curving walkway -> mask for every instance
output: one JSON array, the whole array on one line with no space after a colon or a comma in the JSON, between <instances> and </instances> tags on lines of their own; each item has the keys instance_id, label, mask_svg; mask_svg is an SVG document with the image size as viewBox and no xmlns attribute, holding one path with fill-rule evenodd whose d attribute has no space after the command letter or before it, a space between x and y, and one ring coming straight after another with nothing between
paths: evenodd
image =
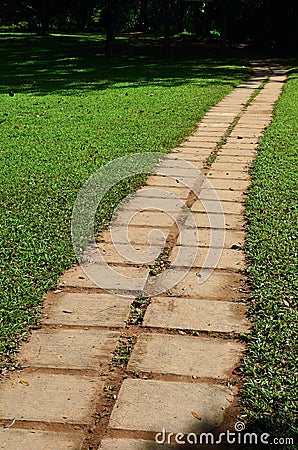
<instances>
[{"instance_id":1,"label":"curving walkway","mask_svg":"<svg viewBox=\"0 0 298 450\"><path fill-rule=\"evenodd\" d=\"M286 78L286 70L269 61L253 61L253 77L235 89L205 115L194 134L162 161L141 189L125 203L116 220L118 244L126 246L121 231L130 212L140 210L145 203L173 214L150 210L136 214L129 229L129 240L138 250L145 250L148 234L158 227L167 237L167 252L157 261L146 264L129 262L115 250L110 230L103 232L100 247L108 264L129 277L148 279L141 296L136 294L140 286L129 286L122 296L106 292L94 284L78 265L65 273L56 291L47 294L43 325L21 349L19 359L22 370L9 374L0 386L0 421L4 427L0 432L0 449L17 450L28 448L35 450L97 449L106 450L152 450L162 447L154 443L155 435L165 429L168 434L233 431L235 422L242 418L238 402L238 366L245 348L238 336L249 331L245 301L249 293L244 273L245 259L241 249L245 238L245 230L243 201L250 182L249 167L257 153L258 141L272 118L274 105L280 94ZM178 224L187 222L185 208L191 212L195 225L182 238ZM155 234L151 246L161 252L165 241ZM219 259L214 272L204 265L205 257ZM218 198L224 213L224 222L219 221ZM104 288L114 291L113 280L107 279ZM157 277L149 277L152 267L162 273ZM198 278L207 273L211 276L199 285ZM190 268L187 259L190 254L195 255ZM169 279L179 281L168 289ZM176 258L181 250L185 258ZM199 170L190 169L184 162ZM121 363L127 359L127 368ZM179 280L181 272L186 276ZM173 445L166 448L179 448Z\"/></svg>"}]
</instances>

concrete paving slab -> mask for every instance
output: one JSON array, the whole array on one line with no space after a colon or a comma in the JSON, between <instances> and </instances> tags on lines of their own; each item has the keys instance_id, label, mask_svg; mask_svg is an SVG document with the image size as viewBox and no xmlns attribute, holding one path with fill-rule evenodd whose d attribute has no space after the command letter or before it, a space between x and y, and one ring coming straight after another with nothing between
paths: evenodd
<instances>
[{"instance_id":1,"label":"concrete paving slab","mask_svg":"<svg viewBox=\"0 0 298 450\"><path fill-rule=\"evenodd\" d=\"M251 163L251 159L247 162L248 161L243 162L239 161L234 161L235 158L232 159L232 162L230 157L230 161L222 161L217 158L216 159L212 166L212 171L217 171L234 172L238 173L239 172L247 172L248 169Z\"/></svg>"},{"instance_id":2,"label":"concrete paving slab","mask_svg":"<svg viewBox=\"0 0 298 450\"><path fill-rule=\"evenodd\" d=\"M215 179L230 180L233 182L234 180L238 181L244 181L250 183L251 179L248 168L246 170L238 171L239 172L233 171L226 171L220 170L219 166L214 166L214 169L210 170L208 174L208 178L212 184L213 184L212 180Z\"/></svg>"},{"instance_id":3,"label":"concrete paving slab","mask_svg":"<svg viewBox=\"0 0 298 450\"><path fill-rule=\"evenodd\" d=\"M9 428L7 429L0 430L0 449L11 450L80 450L84 439L83 435L58 432L49 432L33 430L26 430Z\"/></svg>"},{"instance_id":4,"label":"concrete paving slab","mask_svg":"<svg viewBox=\"0 0 298 450\"><path fill-rule=\"evenodd\" d=\"M181 145L182 148L193 148L198 150L198 152L201 149L207 150L205 149L210 149L210 151L211 151L216 148L217 142L211 141L202 141L196 140L198 141L186 141L183 143Z\"/></svg>"},{"instance_id":5,"label":"concrete paving slab","mask_svg":"<svg viewBox=\"0 0 298 450\"><path fill-rule=\"evenodd\" d=\"M250 184L250 180L234 180L230 179L212 178L213 179L208 181L211 182L211 183L214 189L219 190L224 189L222 190L238 191L245 192L248 188ZM203 185L203 189L210 189L208 185L205 182Z\"/></svg>"},{"instance_id":6,"label":"concrete paving slab","mask_svg":"<svg viewBox=\"0 0 298 450\"><path fill-rule=\"evenodd\" d=\"M216 147L218 142L220 139L221 138L213 137L206 137L208 136L203 137L195 136L191 138L193 139L187 139L185 142L185 145L186 143L188 147L192 147L194 146L200 148L201 145L205 146L206 149L208 144L208 148L212 148ZM182 148L184 145L184 144L182 144Z\"/></svg>"},{"instance_id":7,"label":"concrete paving slab","mask_svg":"<svg viewBox=\"0 0 298 450\"><path fill-rule=\"evenodd\" d=\"M190 230L185 233L183 243L181 238L177 241L177 246L184 245L198 247L222 248L238 250L243 246L245 238L244 232L230 230L226 230L223 239L222 230L218 229L198 228L196 235L193 230Z\"/></svg>"},{"instance_id":8,"label":"concrete paving slab","mask_svg":"<svg viewBox=\"0 0 298 450\"><path fill-rule=\"evenodd\" d=\"M213 201L205 200L203 203L202 200L198 200L192 205L191 210L195 212L218 212L219 210L218 202L217 201ZM239 215L244 213L244 206L241 202L229 201L223 201L219 203L225 214L237 214Z\"/></svg>"},{"instance_id":9,"label":"concrete paving slab","mask_svg":"<svg viewBox=\"0 0 298 450\"><path fill-rule=\"evenodd\" d=\"M154 226L164 228L170 227L174 224L174 219L178 216L179 212L178 210L166 213L161 210L149 210L140 212L136 211L133 217L132 211L126 210L121 211L114 222L112 226L120 226L126 224L130 226L146 226L150 227Z\"/></svg>"},{"instance_id":10,"label":"concrete paving slab","mask_svg":"<svg viewBox=\"0 0 298 450\"><path fill-rule=\"evenodd\" d=\"M153 263L160 254L164 247L163 245L155 245L153 246L137 244L131 246L126 242L122 244L118 242L119 243L98 243L98 249L91 252L87 262L98 263L102 263L102 259L108 264L124 264L128 265L149 264Z\"/></svg>"},{"instance_id":11,"label":"concrete paving slab","mask_svg":"<svg viewBox=\"0 0 298 450\"><path fill-rule=\"evenodd\" d=\"M180 153L181 157L182 157L187 161L188 161L192 164L198 169L203 169L204 164L206 160L209 156L211 152L211 149L209 152L202 154L198 154L198 150L195 151L197 152L192 152L191 153L190 148L184 148L188 151L182 152Z\"/></svg>"},{"instance_id":12,"label":"concrete paving slab","mask_svg":"<svg viewBox=\"0 0 298 450\"><path fill-rule=\"evenodd\" d=\"M226 147L225 149L218 153L216 160L217 163L227 163L231 164L231 160L233 163L233 165L238 163L243 164L250 164L253 160L257 153L253 151L249 154L238 152L234 151L232 155L231 155L226 152L230 151Z\"/></svg>"},{"instance_id":13,"label":"concrete paving slab","mask_svg":"<svg viewBox=\"0 0 298 450\"><path fill-rule=\"evenodd\" d=\"M0 404L0 419L6 419L16 418L16 420L35 421L76 424L87 424L93 412L96 400L96 395L103 387L103 383L96 377L90 377L79 375L66 375L43 373L27 373L23 372L19 374L14 374L8 379L1 383L0 388L1 403Z\"/></svg>"},{"instance_id":14,"label":"concrete paving slab","mask_svg":"<svg viewBox=\"0 0 298 450\"><path fill-rule=\"evenodd\" d=\"M241 216L236 214L225 214L223 218L224 222L218 221L215 227L212 225L210 225L210 218L214 217L217 214L212 212L208 213L199 213L193 212L193 217L198 228L220 228L232 230L243 230L244 228L243 220ZM186 226L192 222L188 218L185 223Z\"/></svg>"},{"instance_id":15,"label":"concrete paving slab","mask_svg":"<svg viewBox=\"0 0 298 450\"><path fill-rule=\"evenodd\" d=\"M154 290L150 291L150 286L146 286L146 292L152 295L155 295L160 292L165 292L169 290L169 286L174 286L170 288L171 295L187 297L193 297L201 299L211 299L222 300L235 298L239 298L239 293L237 296L237 289L241 289L243 286L243 276L228 272L212 272L212 270L207 269L203 272L195 269L189 270L182 280L177 282L179 279L179 272L183 275L182 271L176 268L162 273L158 281L154 286ZM206 280L205 276L205 275L213 274ZM200 279L205 281L200 283Z\"/></svg>"},{"instance_id":16,"label":"concrete paving slab","mask_svg":"<svg viewBox=\"0 0 298 450\"><path fill-rule=\"evenodd\" d=\"M175 443L176 437L171 436L165 435L158 436L158 444L154 441L145 440L139 439L126 439L108 438L103 440L98 450L159 450L162 448L169 450L177 450L179 444L179 449L183 444L185 448L190 448L180 442L184 440L192 445L195 443L193 434L188 437L184 436L181 440L181 436L177 436L177 442ZM224 447L217 443L216 450L230 450L226 447ZM208 445L204 445L204 450L213 450L215 445ZM205 442L206 437L203 436L202 446ZM168 442L169 438L172 444L162 443L164 442ZM198 435L197 440L199 444L200 438Z\"/></svg>"},{"instance_id":17,"label":"concrete paving slab","mask_svg":"<svg viewBox=\"0 0 298 450\"><path fill-rule=\"evenodd\" d=\"M165 197L172 194L177 197L183 200L184 200L188 197L189 193L189 189L188 188L180 187L171 187L167 186L166 190L163 190L164 194ZM156 198L158 194L154 194L151 187L149 186L145 186L137 191L136 196L141 198L146 197L152 197Z\"/></svg>"},{"instance_id":18,"label":"concrete paving slab","mask_svg":"<svg viewBox=\"0 0 298 450\"><path fill-rule=\"evenodd\" d=\"M158 166L153 173L155 173L158 175L166 176L167 177L171 177L180 180L191 178L196 178L197 174L192 167L183 168L175 167L166 167Z\"/></svg>"},{"instance_id":19,"label":"concrete paving slab","mask_svg":"<svg viewBox=\"0 0 298 450\"><path fill-rule=\"evenodd\" d=\"M147 278L149 274L149 268L141 267L136 267L128 265L124 266L116 265L91 264L84 266L84 270L87 271L88 277L93 280L97 287L111 293L126 296L125 291L128 295L135 296L137 292L142 291Z\"/></svg>"},{"instance_id":20,"label":"concrete paving slab","mask_svg":"<svg viewBox=\"0 0 298 450\"><path fill-rule=\"evenodd\" d=\"M100 366L111 361L112 357L112 352L116 348L120 333L112 331L96 330L82 330L74 329L70 330L52 329L42 329L32 333L29 342L23 345L18 359L22 366L51 368L87 370L91 369L95 370L99 370Z\"/></svg>"},{"instance_id":21,"label":"concrete paving slab","mask_svg":"<svg viewBox=\"0 0 298 450\"><path fill-rule=\"evenodd\" d=\"M196 271L195 268L193 271L189 271L183 280L171 289L172 294L179 296L187 296L200 298L206 298L220 300L226 299L239 298L237 294L237 289L242 289L244 277L239 274L218 271L212 273L212 277L208 278L207 280L200 284L198 282L203 275L200 270ZM206 268L207 273L210 271Z\"/></svg>"},{"instance_id":22,"label":"concrete paving slab","mask_svg":"<svg viewBox=\"0 0 298 450\"><path fill-rule=\"evenodd\" d=\"M104 439L100 445L98 450L159 450L161 447L169 450L177 448L175 444L171 445L165 444L159 444L154 441L150 441L141 439L117 439ZM160 437L160 443L163 439L163 436ZM164 440L167 441L167 436Z\"/></svg>"},{"instance_id":23,"label":"concrete paving slab","mask_svg":"<svg viewBox=\"0 0 298 450\"><path fill-rule=\"evenodd\" d=\"M158 193L159 189L153 189L156 193L155 197L151 198L152 197L135 197L131 198L123 204L124 208L129 210L140 211L148 209L153 209L155 208L160 211L176 211L182 208L184 204L180 199L170 198L164 198L167 193L166 189L162 195L161 192L158 198Z\"/></svg>"},{"instance_id":24,"label":"concrete paving slab","mask_svg":"<svg viewBox=\"0 0 298 450\"><path fill-rule=\"evenodd\" d=\"M60 282L66 286L64 287L89 288L99 288L107 290L118 289L128 290L129 285L133 289L137 290L142 288L142 279L148 277L149 269L141 268L130 266L123 267L121 266L109 266L105 271L102 265L96 264L91 264L87 267L84 268L88 270L88 276L86 273L81 267L75 267L67 271L61 278ZM119 274L131 280L131 283L125 284L123 279ZM136 279L136 283L132 284L132 279ZM94 280L98 280L97 284Z\"/></svg>"},{"instance_id":25,"label":"concrete paving slab","mask_svg":"<svg viewBox=\"0 0 298 450\"><path fill-rule=\"evenodd\" d=\"M75 325L87 327L92 326L98 326L123 327L128 318L130 311L131 299L107 294L75 293L60 293L62 294L53 295L46 303L45 311L46 315L44 321L45 324L63 325Z\"/></svg>"},{"instance_id":26,"label":"concrete paving slab","mask_svg":"<svg viewBox=\"0 0 298 450\"><path fill-rule=\"evenodd\" d=\"M205 300L199 300L190 298L170 297L155 297L151 302L146 312L143 323L143 327L158 328L168 328L184 330L190 330L206 332L219 332L228 333L232 332L241 333L249 331L249 323L245 316L247 308L244 304L233 302Z\"/></svg>"},{"instance_id":27,"label":"concrete paving slab","mask_svg":"<svg viewBox=\"0 0 298 450\"><path fill-rule=\"evenodd\" d=\"M246 197L245 193L239 190L226 189L218 189L216 193L218 198L221 202L243 202L243 201ZM210 189L202 189L200 193L200 199L210 200L214 199L214 195Z\"/></svg>"},{"instance_id":28,"label":"concrete paving slab","mask_svg":"<svg viewBox=\"0 0 298 450\"><path fill-rule=\"evenodd\" d=\"M215 248L201 247L197 249L197 253L194 261L191 268L202 268L203 266L207 267L209 266L206 260L207 256L209 260L213 262L216 261L216 269L229 270L234 270L236 271L245 268L245 257L243 252L239 250L223 249L219 261L218 258L218 250ZM175 260L177 256L180 251L188 251L188 247L182 246L175 246L172 251L169 259L173 267L177 266L177 262ZM189 253L191 250L189 247ZM214 267L213 263L211 267Z\"/></svg>"},{"instance_id":29,"label":"concrete paving slab","mask_svg":"<svg viewBox=\"0 0 298 450\"><path fill-rule=\"evenodd\" d=\"M211 378L224 379L229 378L230 374L238 364L245 346L236 341L217 338L184 336L178 335L156 334L146 334L139 337L131 355L128 366L128 370L138 372L166 374L177 375L200 378Z\"/></svg>"},{"instance_id":30,"label":"concrete paving slab","mask_svg":"<svg viewBox=\"0 0 298 450\"><path fill-rule=\"evenodd\" d=\"M113 243L111 242L120 243L127 242L127 238L131 244L143 245L144 247L148 247L149 245L158 246L163 246L167 238L169 230L165 228L161 229L147 227L145 228L138 226L137 227L131 226L128 227L124 225L124 226L111 229L102 232L101 235L102 241L108 243Z\"/></svg>"},{"instance_id":31,"label":"concrete paving slab","mask_svg":"<svg viewBox=\"0 0 298 450\"><path fill-rule=\"evenodd\" d=\"M159 175L152 175L147 178L146 182L147 186L155 186L163 188L168 186L171 187L184 187L188 186L189 178L184 180L176 178L163 176Z\"/></svg>"},{"instance_id":32,"label":"concrete paving slab","mask_svg":"<svg viewBox=\"0 0 298 450\"><path fill-rule=\"evenodd\" d=\"M172 433L203 432L209 430L222 423L224 415L224 410L230 406L232 399L232 390L220 385L214 385L168 382L160 381L127 379L123 383L114 409L110 418L109 427L115 429L161 432L163 428ZM200 416L201 420L196 419L191 412L195 412Z\"/></svg>"},{"instance_id":33,"label":"concrete paving slab","mask_svg":"<svg viewBox=\"0 0 298 450\"><path fill-rule=\"evenodd\" d=\"M158 444L153 441L144 440L140 439L139 440L133 439L119 439L114 438L110 439L104 439L101 444L98 450L158 450L162 447L168 449L174 448L170 445L163 445Z\"/></svg>"}]
</instances>

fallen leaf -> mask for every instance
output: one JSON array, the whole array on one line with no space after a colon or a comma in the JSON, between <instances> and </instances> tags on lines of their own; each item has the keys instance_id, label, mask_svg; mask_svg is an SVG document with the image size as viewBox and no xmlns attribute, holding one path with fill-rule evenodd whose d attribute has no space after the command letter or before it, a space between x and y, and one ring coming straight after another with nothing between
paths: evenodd
<instances>
[{"instance_id":1,"label":"fallen leaf","mask_svg":"<svg viewBox=\"0 0 298 450\"><path fill-rule=\"evenodd\" d=\"M29 386L29 383L28 382L24 380L20 380L20 384L22 384L24 386Z\"/></svg>"},{"instance_id":2,"label":"fallen leaf","mask_svg":"<svg viewBox=\"0 0 298 450\"><path fill-rule=\"evenodd\" d=\"M203 420L202 419L196 412L192 412L190 413L194 416L193 417L199 420Z\"/></svg>"}]
</instances>

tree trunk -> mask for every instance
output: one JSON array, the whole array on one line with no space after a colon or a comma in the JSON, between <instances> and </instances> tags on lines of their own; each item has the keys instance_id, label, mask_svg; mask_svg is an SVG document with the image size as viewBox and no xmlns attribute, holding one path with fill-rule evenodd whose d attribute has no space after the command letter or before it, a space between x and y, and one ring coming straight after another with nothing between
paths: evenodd
<instances>
[{"instance_id":1,"label":"tree trunk","mask_svg":"<svg viewBox=\"0 0 298 450\"><path fill-rule=\"evenodd\" d=\"M44 15L41 19L41 30L40 34L43 36L48 36L49 34L49 29L50 21L49 17L45 16Z\"/></svg>"},{"instance_id":2,"label":"tree trunk","mask_svg":"<svg viewBox=\"0 0 298 450\"><path fill-rule=\"evenodd\" d=\"M164 0L164 43L167 55L169 53L170 45L170 6L171 0Z\"/></svg>"},{"instance_id":3,"label":"tree trunk","mask_svg":"<svg viewBox=\"0 0 298 450\"><path fill-rule=\"evenodd\" d=\"M106 17L106 56L108 57L112 57L113 53L113 49L115 38L116 23L115 22L115 5L114 0L109 0L108 5Z\"/></svg>"},{"instance_id":4,"label":"tree trunk","mask_svg":"<svg viewBox=\"0 0 298 450\"><path fill-rule=\"evenodd\" d=\"M225 0L221 0L221 33L220 37L221 39L220 43L222 52L226 47L227 41L227 1Z\"/></svg>"},{"instance_id":5,"label":"tree trunk","mask_svg":"<svg viewBox=\"0 0 298 450\"><path fill-rule=\"evenodd\" d=\"M194 3L193 7L194 21L193 19L194 26L194 30L196 38L197 37L202 36L203 33L202 32L201 20L200 13L200 4L198 3Z\"/></svg>"},{"instance_id":6,"label":"tree trunk","mask_svg":"<svg viewBox=\"0 0 298 450\"><path fill-rule=\"evenodd\" d=\"M141 0L140 10L139 25L139 29L144 32L148 32L148 0Z\"/></svg>"}]
</instances>

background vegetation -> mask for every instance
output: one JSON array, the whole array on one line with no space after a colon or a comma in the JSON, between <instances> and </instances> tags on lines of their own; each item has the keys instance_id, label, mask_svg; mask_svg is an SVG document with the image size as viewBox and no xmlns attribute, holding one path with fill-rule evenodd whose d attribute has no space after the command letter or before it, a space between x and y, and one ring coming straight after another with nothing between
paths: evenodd
<instances>
[{"instance_id":1,"label":"background vegetation","mask_svg":"<svg viewBox=\"0 0 298 450\"><path fill-rule=\"evenodd\" d=\"M296 0L226 0L200 1L168 0L51 0L0 0L0 24L7 29L12 29L47 34L51 31L107 31L107 53L112 54L111 46L115 33L124 31L143 32L154 34L164 34L167 46L172 36L179 36L185 39L195 38L206 41L222 39L222 43L246 43L251 45L275 48L293 49L297 48L298 40L298 34L296 25L298 4Z\"/></svg>"}]
</instances>

